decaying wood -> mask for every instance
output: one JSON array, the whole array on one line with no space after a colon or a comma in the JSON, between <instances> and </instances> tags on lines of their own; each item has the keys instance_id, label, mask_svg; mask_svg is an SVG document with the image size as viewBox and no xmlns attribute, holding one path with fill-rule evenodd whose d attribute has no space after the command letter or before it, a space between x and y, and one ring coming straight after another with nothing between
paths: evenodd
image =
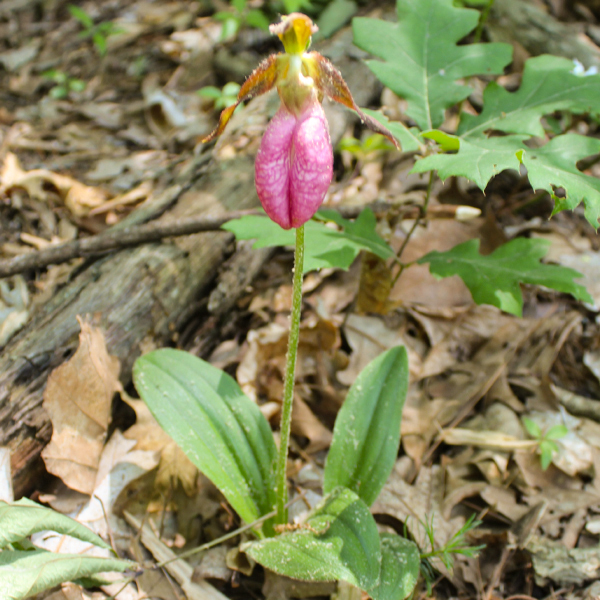
<instances>
[{"instance_id":1,"label":"decaying wood","mask_svg":"<svg viewBox=\"0 0 600 600\"><path fill-rule=\"evenodd\" d=\"M264 214L257 210L233 211L218 217L199 215L176 220L172 219L165 222L156 222L119 228L112 228L109 232L52 246L36 252L27 253L8 259L0 259L0 278L23 272L27 270L41 268L54 264L61 264L78 257L98 256L113 250L133 247L152 242L160 241L168 237L176 237L211 231L219 231L226 222L247 215L257 215ZM480 215L480 210L469 207L450 205L430 206L423 218L431 219L446 218L465 220ZM415 219L421 216L419 206L411 205L399 206L381 202L377 202L369 206L378 216L390 212L402 219ZM355 218L366 207L362 206L331 206L347 219Z\"/></svg>"},{"instance_id":2,"label":"decaying wood","mask_svg":"<svg viewBox=\"0 0 600 600\"><path fill-rule=\"evenodd\" d=\"M15 493L18 497L33 487L43 469L39 453L51 437L51 425L42 407L42 395L49 373L69 356L77 346L78 332L77 315L88 315L104 330L109 351L121 360L121 376L124 386L130 382L132 364L145 344L164 345L189 316L189 307L208 292L231 238L225 231L191 235L171 241L127 249L87 264L32 320L3 350L0 359L0 445L10 448ZM268 118L274 114L278 104L276 96L272 94L253 101L232 121L224 138L218 142L213 159L204 170L196 168L204 162L202 155L173 183L172 196L162 200L161 209L175 200L176 205L161 216L159 222L203 216L220 217L229 211L256 208L258 203L253 184L254 157ZM345 31L320 50L327 55L329 51L347 79L358 104L366 105L377 91L376 80L364 64L347 56L351 41L351 31ZM333 143L337 143L353 116L347 110L328 105ZM237 150L232 141L243 135L246 142L243 150Z\"/></svg>"},{"instance_id":3,"label":"decaying wood","mask_svg":"<svg viewBox=\"0 0 600 600\"><path fill-rule=\"evenodd\" d=\"M600 49L590 39L587 34L592 35L592 31L587 32L582 24L566 23L560 22L533 2L526 0L497 0L494 4L487 25L487 29L492 40L511 43L515 41L521 44L531 55L552 54L578 60L586 67L596 66L600 68Z\"/></svg>"}]
</instances>

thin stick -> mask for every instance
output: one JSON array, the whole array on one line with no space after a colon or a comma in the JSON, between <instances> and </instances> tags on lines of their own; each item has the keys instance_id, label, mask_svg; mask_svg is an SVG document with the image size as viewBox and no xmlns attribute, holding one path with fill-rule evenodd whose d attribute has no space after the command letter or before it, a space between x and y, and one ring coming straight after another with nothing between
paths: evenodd
<instances>
[{"instance_id":1,"label":"thin stick","mask_svg":"<svg viewBox=\"0 0 600 600\"><path fill-rule=\"evenodd\" d=\"M42 268L52 264L61 264L78 257L102 255L110 251L159 241L164 238L183 236L210 231L217 231L228 221L248 215L260 215L265 214L255 210L231 212L219 217L192 217L164 222L156 222L133 226L117 230L110 230L101 234L52 246L37 252L31 252L8 259L0 260L0 278L6 277L32 269ZM431 208L428 212L428 218L464 218L465 214L476 209L451 205L439 205ZM402 219L415 218L419 213L419 207L415 206L400 207L386 203L376 203L369 206L378 216L396 210ZM362 206L334 208L345 218L354 218L366 207Z\"/></svg>"},{"instance_id":2,"label":"thin stick","mask_svg":"<svg viewBox=\"0 0 600 600\"><path fill-rule=\"evenodd\" d=\"M277 515L276 520L278 524L287 524L287 512L286 505L288 497L286 469L291 426L291 422L296 363L300 323L302 299L302 287L304 260L304 225L296 229L296 240L291 319L287 354L280 431L280 444L277 462L276 475L276 505Z\"/></svg>"}]
</instances>

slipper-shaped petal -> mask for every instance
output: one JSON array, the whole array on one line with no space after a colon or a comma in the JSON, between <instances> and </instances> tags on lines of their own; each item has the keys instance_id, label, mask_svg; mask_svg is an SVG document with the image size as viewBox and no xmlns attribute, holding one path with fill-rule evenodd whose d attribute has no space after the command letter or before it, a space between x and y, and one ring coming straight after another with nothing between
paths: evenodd
<instances>
[{"instance_id":1,"label":"slipper-shaped petal","mask_svg":"<svg viewBox=\"0 0 600 600\"><path fill-rule=\"evenodd\" d=\"M333 174L333 153L326 118L321 105L318 101L314 101L297 117L282 106L269 124L262 140L255 164L255 180L257 192L262 205L269 217L285 229L296 228L310 220L321 204L331 182Z\"/></svg>"}]
</instances>

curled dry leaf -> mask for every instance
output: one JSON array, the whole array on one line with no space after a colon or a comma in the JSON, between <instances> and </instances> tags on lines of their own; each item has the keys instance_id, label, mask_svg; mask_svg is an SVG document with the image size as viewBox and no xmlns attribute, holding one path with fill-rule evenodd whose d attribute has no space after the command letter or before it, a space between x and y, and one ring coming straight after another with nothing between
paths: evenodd
<instances>
[{"instance_id":1,"label":"curled dry leaf","mask_svg":"<svg viewBox=\"0 0 600 600\"><path fill-rule=\"evenodd\" d=\"M37 169L26 171L22 169L16 156L9 152L6 156L0 176L0 195L6 194L11 188L20 188L25 189L31 198L43 201L47 201L48 195L47 186L54 188L67 207L75 216L82 217L87 215L89 211L103 204L107 199L107 194L102 190L82 184L70 177L52 172L46 169Z\"/></svg>"},{"instance_id":2,"label":"curled dry leaf","mask_svg":"<svg viewBox=\"0 0 600 600\"><path fill-rule=\"evenodd\" d=\"M100 459L110 419L112 398L121 387L118 377L120 368L118 359L108 354L102 331L77 317L81 328L78 349L69 361L55 369L50 375L44 395L43 405L49 414L53 427L52 439L42 453L48 471L62 479L65 484L71 488L86 494L93 493Z\"/></svg>"}]
</instances>

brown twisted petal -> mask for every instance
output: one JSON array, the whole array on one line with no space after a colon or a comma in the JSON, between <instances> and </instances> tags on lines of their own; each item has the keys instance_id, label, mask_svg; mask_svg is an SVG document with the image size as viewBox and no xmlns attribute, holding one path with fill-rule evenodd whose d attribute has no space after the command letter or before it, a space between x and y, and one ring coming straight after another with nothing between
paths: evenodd
<instances>
[{"instance_id":1,"label":"brown twisted petal","mask_svg":"<svg viewBox=\"0 0 600 600\"><path fill-rule=\"evenodd\" d=\"M224 109L221 114L217 127L207 136L201 140L204 143L208 142L219 136L224 130L233 113L239 104L252 98L263 94L271 90L275 86L278 76L277 62L278 58L282 54L272 54L260 63L258 67L253 71L242 86L240 90L235 104Z\"/></svg>"},{"instance_id":2,"label":"brown twisted petal","mask_svg":"<svg viewBox=\"0 0 600 600\"><path fill-rule=\"evenodd\" d=\"M313 80L317 89L323 94L333 100L355 111L359 116L362 122L370 129L375 132L383 135L391 141L396 148L400 150L400 146L398 142L390 131L376 120L364 113L355 102L349 89L341 74L332 63L320 54L316 52L311 52L305 55L306 58L304 62L308 69L308 74Z\"/></svg>"}]
</instances>

